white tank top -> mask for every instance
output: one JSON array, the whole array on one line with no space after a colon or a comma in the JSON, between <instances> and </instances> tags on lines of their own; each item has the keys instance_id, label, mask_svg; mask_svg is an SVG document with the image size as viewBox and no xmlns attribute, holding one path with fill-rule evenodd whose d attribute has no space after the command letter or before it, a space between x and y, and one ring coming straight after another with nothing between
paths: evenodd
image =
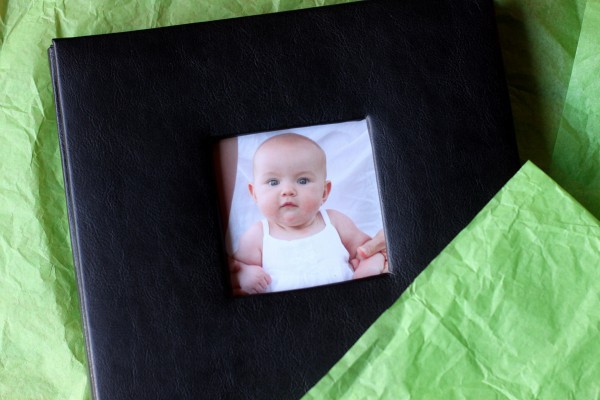
<instances>
[{"instance_id":1,"label":"white tank top","mask_svg":"<svg viewBox=\"0 0 600 400\"><path fill-rule=\"evenodd\" d=\"M291 240L274 239L269 233L269 225L267 220L262 220L263 232L262 267L271 276L272 280L266 292L275 292L324 285L352 279L353 271L349 263L349 255L341 240L337 231L331 223L327 212L321 212L326 227L316 234L303 238Z\"/></svg>"}]
</instances>

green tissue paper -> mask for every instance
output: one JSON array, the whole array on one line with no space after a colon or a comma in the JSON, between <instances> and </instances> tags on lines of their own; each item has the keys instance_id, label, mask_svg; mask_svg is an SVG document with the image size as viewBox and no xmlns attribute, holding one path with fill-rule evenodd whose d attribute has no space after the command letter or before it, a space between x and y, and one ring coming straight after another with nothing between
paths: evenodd
<instances>
[{"instance_id":1,"label":"green tissue paper","mask_svg":"<svg viewBox=\"0 0 600 400\"><path fill-rule=\"evenodd\" d=\"M554 179L593 213L596 217L600 217L600 0L588 0L576 55L555 145L549 172Z\"/></svg>"}]
</instances>

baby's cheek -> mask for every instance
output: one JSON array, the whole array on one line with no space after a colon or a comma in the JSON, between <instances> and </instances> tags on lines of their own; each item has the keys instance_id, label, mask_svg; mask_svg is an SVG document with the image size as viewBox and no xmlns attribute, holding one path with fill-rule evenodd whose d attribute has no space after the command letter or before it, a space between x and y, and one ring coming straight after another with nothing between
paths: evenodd
<instances>
[{"instance_id":1,"label":"baby's cheek","mask_svg":"<svg viewBox=\"0 0 600 400\"><path fill-rule=\"evenodd\" d=\"M314 198L316 199L311 199L306 202L306 206L309 208L317 210L318 209L319 209L322 204L322 199L318 198L320 199Z\"/></svg>"},{"instance_id":2,"label":"baby's cheek","mask_svg":"<svg viewBox=\"0 0 600 400\"><path fill-rule=\"evenodd\" d=\"M263 215L269 215L273 213L278 208L277 199L273 199L272 196L264 196L258 204L259 208Z\"/></svg>"}]
</instances>

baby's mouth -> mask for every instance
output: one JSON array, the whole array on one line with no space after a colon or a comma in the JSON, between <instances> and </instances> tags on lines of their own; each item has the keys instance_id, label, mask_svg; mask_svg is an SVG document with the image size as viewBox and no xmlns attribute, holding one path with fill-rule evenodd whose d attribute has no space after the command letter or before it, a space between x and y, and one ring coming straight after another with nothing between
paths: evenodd
<instances>
[{"instance_id":1,"label":"baby's mouth","mask_svg":"<svg viewBox=\"0 0 600 400\"><path fill-rule=\"evenodd\" d=\"M297 207L296 204L295 204L291 202L286 202L281 205L282 208L293 207Z\"/></svg>"}]
</instances>

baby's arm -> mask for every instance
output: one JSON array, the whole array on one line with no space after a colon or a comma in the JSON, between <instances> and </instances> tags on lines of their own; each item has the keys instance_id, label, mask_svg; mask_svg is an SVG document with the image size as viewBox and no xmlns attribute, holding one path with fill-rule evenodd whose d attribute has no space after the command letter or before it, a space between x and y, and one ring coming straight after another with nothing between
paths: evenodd
<instances>
[{"instance_id":1,"label":"baby's arm","mask_svg":"<svg viewBox=\"0 0 600 400\"><path fill-rule=\"evenodd\" d=\"M349 217L342 213L334 210L327 210L329 216L332 223L338 232L343 243L350 255L354 269L353 279L363 278L369 276L381 274L384 270L385 266L385 258L382 253L376 253L370 257L361 259L357 259L357 249L366 242L371 239L368 235L360 230Z\"/></svg>"},{"instance_id":2,"label":"baby's arm","mask_svg":"<svg viewBox=\"0 0 600 400\"><path fill-rule=\"evenodd\" d=\"M253 225L242 235L238 249L230 260L229 264L232 284L234 295L242 295L263 293L271 282L271 277L262 269L262 225L260 222Z\"/></svg>"}]
</instances>

